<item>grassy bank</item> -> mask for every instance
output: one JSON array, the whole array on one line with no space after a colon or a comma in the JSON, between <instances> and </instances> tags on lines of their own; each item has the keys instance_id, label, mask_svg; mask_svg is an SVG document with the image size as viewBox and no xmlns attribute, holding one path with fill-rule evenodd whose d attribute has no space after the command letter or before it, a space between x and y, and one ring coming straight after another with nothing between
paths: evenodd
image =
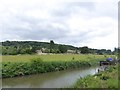
<instances>
[{"instance_id":1,"label":"grassy bank","mask_svg":"<svg viewBox=\"0 0 120 90\"><path fill-rule=\"evenodd\" d=\"M24 62L23 63L19 62L15 63L17 62L13 63L9 62L10 63L3 63L2 68L3 69L2 72L2 76L3 78L8 77L12 77L24 75L35 74L39 73L43 73L55 71L66 70L64 69L74 68L85 67L83 66L87 67L92 66L87 62L71 61L65 61L65 62L63 61L59 61L55 62L57 61L48 62L44 62L40 59L35 59L37 60L30 60L32 61L28 63Z\"/></svg>"},{"instance_id":2,"label":"grassy bank","mask_svg":"<svg viewBox=\"0 0 120 90\"><path fill-rule=\"evenodd\" d=\"M117 89L118 87L118 65L114 66L112 66L106 71L104 71L94 75L95 76L88 76L84 78L78 80L77 82L74 86L74 88L110 88L108 89L113 88L115 88L113 89L115 90L116 87Z\"/></svg>"},{"instance_id":3,"label":"grassy bank","mask_svg":"<svg viewBox=\"0 0 120 90\"><path fill-rule=\"evenodd\" d=\"M102 55L74 55L76 54L72 55L73 54L69 55L64 55L60 54L62 55L27 55L11 56L3 56L2 67L2 76L3 78L19 76L34 74L39 73L43 73L57 71L63 70L71 68L90 67L89 66L97 65L100 60L105 60L106 57Z\"/></svg>"}]
</instances>

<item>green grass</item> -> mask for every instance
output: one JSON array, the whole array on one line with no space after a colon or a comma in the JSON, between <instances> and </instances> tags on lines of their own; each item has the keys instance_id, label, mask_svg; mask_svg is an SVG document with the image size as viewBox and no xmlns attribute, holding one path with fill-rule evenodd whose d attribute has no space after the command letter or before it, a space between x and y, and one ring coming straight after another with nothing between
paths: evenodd
<instances>
[{"instance_id":1,"label":"green grass","mask_svg":"<svg viewBox=\"0 0 120 90\"><path fill-rule=\"evenodd\" d=\"M111 66L109 69L109 70L101 72L97 74L92 76L93 75L90 75L84 78L80 79L75 83L74 88L118 88L118 66L117 65L115 66Z\"/></svg>"},{"instance_id":2,"label":"green grass","mask_svg":"<svg viewBox=\"0 0 120 90\"><path fill-rule=\"evenodd\" d=\"M97 60L101 59L105 59L107 58L103 56L105 55L95 55L87 54L89 55L75 54L55 54L51 55L8 55L2 56L2 62L27 62L34 58L40 58L45 61L69 61L75 59L73 60L81 61L85 60L83 61L88 61L92 59L99 59ZM109 57L108 55L107 57Z\"/></svg>"},{"instance_id":3,"label":"green grass","mask_svg":"<svg viewBox=\"0 0 120 90\"><path fill-rule=\"evenodd\" d=\"M67 69L76 68L85 67L89 67L91 66L90 63L83 61L58 61L44 62L41 58L37 58L32 60L31 60L28 62L4 62L2 65L2 77L4 78L11 77L20 76L33 74L42 73L57 71L59 71Z\"/></svg>"},{"instance_id":4,"label":"green grass","mask_svg":"<svg viewBox=\"0 0 120 90\"><path fill-rule=\"evenodd\" d=\"M2 76L3 78L8 77L14 77L16 76L27 75L39 73L43 73L55 71L66 70L64 69L75 68L86 67L90 66L97 65L100 60L104 60L107 58L103 55L95 55L87 54L89 55L75 54L55 54L51 55L10 55L2 56Z\"/></svg>"}]
</instances>

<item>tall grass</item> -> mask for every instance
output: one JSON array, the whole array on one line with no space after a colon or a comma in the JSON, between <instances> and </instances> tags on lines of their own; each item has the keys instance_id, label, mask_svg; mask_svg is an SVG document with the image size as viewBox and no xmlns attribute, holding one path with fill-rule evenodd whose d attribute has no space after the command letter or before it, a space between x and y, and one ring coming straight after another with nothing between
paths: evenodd
<instances>
[{"instance_id":1,"label":"tall grass","mask_svg":"<svg viewBox=\"0 0 120 90\"><path fill-rule=\"evenodd\" d=\"M118 66L116 65L117 66L112 66L106 71L101 72L92 76L93 75L88 75L87 77L80 79L75 83L74 88L106 88L108 90L110 89L111 90L110 88L112 88L112 90L118 90Z\"/></svg>"},{"instance_id":2,"label":"tall grass","mask_svg":"<svg viewBox=\"0 0 120 90\"><path fill-rule=\"evenodd\" d=\"M105 57L102 55L82 55L74 54L68 55L58 54L56 55L26 55L12 56L8 55L10 56L3 56L2 69L2 76L3 78L19 76L34 74L39 73L43 73L57 71L73 68L88 67L90 66L97 65L100 60L105 60Z\"/></svg>"},{"instance_id":3,"label":"tall grass","mask_svg":"<svg viewBox=\"0 0 120 90\"><path fill-rule=\"evenodd\" d=\"M93 55L89 54L85 55L79 54L55 54L51 55L3 55L2 58L2 62L27 62L34 58L40 58L44 61L66 61L73 60L74 57L74 60L81 61L82 60L86 61L94 59L94 58L98 60L99 59L103 59L107 58L103 55ZM107 57L109 57L108 55Z\"/></svg>"},{"instance_id":4,"label":"tall grass","mask_svg":"<svg viewBox=\"0 0 120 90\"><path fill-rule=\"evenodd\" d=\"M91 66L90 63L83 61L54 61L44 62L41 58L38 58L30 60L29 64L28 62L4 62L2 65L2 76L3 78L10 77L20 76L32 74L43 73L55 71L59 71L64 70L70 68L68 69L73 68L86 67L84 66L88 67Z\"/></svg>"}]
</instances>

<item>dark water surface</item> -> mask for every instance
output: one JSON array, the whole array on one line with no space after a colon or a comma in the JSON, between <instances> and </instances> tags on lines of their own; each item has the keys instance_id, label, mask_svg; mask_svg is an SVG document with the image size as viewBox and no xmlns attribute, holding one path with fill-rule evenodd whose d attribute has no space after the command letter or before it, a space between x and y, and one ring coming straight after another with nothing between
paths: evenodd
<instances>
[{"instance_id":1,"label":"dark water surface","mask_svg":"<svg viewBox=\"0 0 120 90\"><path fill-rule=\"evenodd\" d=\"M78 79L81 77L84 77L90 74L91 75L95 74L96 72L97 74L97 70L98 68L96 67L92 67L90 68L86 68L78 69L68 70L53 72L41 74L34 75L30 75L21 77L8 78L2 79L2 87L5 88L60 88L69 87L74 84L77 80Z\"/></svg>"}]
</instances>

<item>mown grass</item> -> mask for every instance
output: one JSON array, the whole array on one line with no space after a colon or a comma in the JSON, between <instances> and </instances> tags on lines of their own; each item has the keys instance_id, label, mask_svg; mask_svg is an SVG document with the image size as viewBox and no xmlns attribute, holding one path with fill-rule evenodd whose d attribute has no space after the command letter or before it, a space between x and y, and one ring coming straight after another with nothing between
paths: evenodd
<instances>
[{"instance_id":1,"label":"mown grass","mask_svg":"<svg viewBox=\"0 0 120 90\"><path fill-rule=\"evenodd\" d=\"M74 88L104 88L108 89L109 88L110 89L111 88L115 90L119 89L118 88L118 65L114 66L112 66L106 71L101 72L97 74L96 74L93 76L90 75L84 78L79 79L76 83L75 82Z\"/></svg>"}]
</instances>

